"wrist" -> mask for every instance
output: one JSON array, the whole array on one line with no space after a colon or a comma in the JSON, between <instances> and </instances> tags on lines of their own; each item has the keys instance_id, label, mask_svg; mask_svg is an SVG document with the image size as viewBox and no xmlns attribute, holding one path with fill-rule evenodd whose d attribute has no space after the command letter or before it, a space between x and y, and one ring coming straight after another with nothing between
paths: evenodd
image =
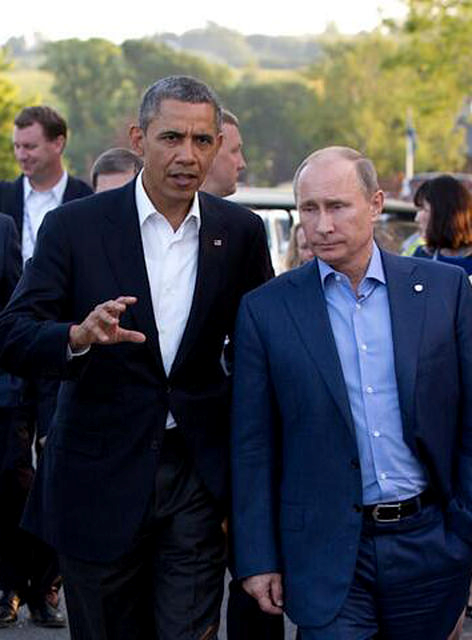
<instances>
[{"instance_id":1,"label":"wrist","mask_svg":"<svg viewBox=\"0 0 472 640\"><path fill-rule=\"evenodd\" d=\"M71 325L69 332L69 344L70 348L73 353L79 351L86 349L90 346L90 342L85 341L81 330L80 325Z\"/></svg>"}]
</instances>

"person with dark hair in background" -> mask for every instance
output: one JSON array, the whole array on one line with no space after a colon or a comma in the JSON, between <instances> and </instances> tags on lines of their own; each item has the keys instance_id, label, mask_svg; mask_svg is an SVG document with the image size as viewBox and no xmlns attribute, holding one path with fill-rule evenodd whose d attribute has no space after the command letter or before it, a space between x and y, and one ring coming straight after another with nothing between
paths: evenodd
<instances>
[{"instance_id":1,"label":"person with dark hair in background","mask_svg":"<svg viewBox=\"0 0 472 640\"><path fill-rule=\"evenodd\" d=\"M316 151L303 161L294 177L295 198L306 236L316 258L300 268L287 272L243 297L236 325L233 395L232 463L235 558L237 575L263 610L278 616L284 610L297 625L300 640L368 640L379 637L394 640L444 640L453 632L466 604L472 565L472 289L464 270L432 261L398 256L379 249L374 240L374 223L382 211L384 199L372 162L361 153L343 146Z\"/></svg>"},{"instance_id":2,"label":"person with dark hair in background","mask_svg":"<svg viewBox=\"0 0 472 640\"><path fill-rule=\"evenodd\" d=\"M424 182L419 188L415 195L414 202L419 209L416 216L420 232L426 241L425 245L417 248L413 256L427 258L462 267L468 275L472 274L472 196L466 187L459 181L452 176L446 174Z\"/></svg>"},{"instance_id":3,"label":"person with dark hair in background","mask_svg":"<svg viewBox=\"0 0 472 640\"><path fill-rule=\"evenodd\" d=\"M97 193L122 186L133 179L143 167L143 160L136 153L129 149L117 147L108 149L99 155L92 166L91 173L91 180L94 191Z\"/></svg>"},{"instance_id":4,"label":"person with dark hair in background","mask_svg":"<svg viewBox=\"0 0 472 640\"><path fill-rule=\"evenodd\" d=\"M231 336L240 297L273 275L263 224L258 216L232 203L198 191L221 143L221 105L206 84L184 75L160 79L144 93L137 124L129 131L133 149L144 159L144 168L132 183L62 207L48 215L41 228L35 253L0 321L0 363L15 374L49 373L63 379L51 428L23 519L23 526L56 547L60 555L72 640L115 640L212 640L217 637L225 564L225 541L222 525L228 501L229 414L230 383L220 362L225 336Z\"/></svg>"},{"instance_id":5,"label":"person with dark hair in background","mask_svg":"<svg viewBox=\"0 0 472 640\"><path fill-rule=\"evenodd\" d=\"M31 450L34 441L39 455L55 408L59 382L55 379L30 377L25 382L22 394L24 424L17 416L9 444L17 453L16 473L11 473L0 480L0 490L4 496L8 495L11 508L3 510L0 522L0 537L3 529L10 536L0 544L0 583L3 587L3 595L0 601L0 626L15 623L19 603L27 602L34 623L40 626L65 627L65 618L58 609L58 574L57 557L51 548L20 529L18 525L25 502L26 496L34 474ZM23 262L27 261L33 253L38 230L47 212L70 200L90 195L92 191L86 183L68 175L63 166L62 158L67 138L67 124L58 112L47 106L25 107L15 118L13 137L14 154L22 173L14 182L0 182L0 211L12 217L19 232Z\"/></svg>"}]
</instances>

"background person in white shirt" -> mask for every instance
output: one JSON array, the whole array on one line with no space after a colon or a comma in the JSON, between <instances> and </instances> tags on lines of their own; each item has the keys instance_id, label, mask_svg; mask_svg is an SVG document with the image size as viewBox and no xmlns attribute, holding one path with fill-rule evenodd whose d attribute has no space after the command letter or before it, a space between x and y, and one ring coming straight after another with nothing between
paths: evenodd
<instances>
[{"instance_id":1,"label":"background person in white shirt","mask_svg":"<svg viewBox=\"0 0 472 640\"><path fill-rule=\"evenodd\" d=\"M15 623L19 604L27 601L34 623L40 626L65 626L65 619L57 608L58 565L56 555L51 548L20 529L18 525L34 473L31 450L35 436L38 454L45 439L56 404L58 380L32 377L24 381L22 410L16 411L17 420L9 425L8 456L16 473L3 474L0 478L0 489L8 498L9 508L3 510L0 522L0 583L3 593L0 603L0 626L9 626ZM19 232L23 262L27 261L33 253L38 230L47 212L65 202L91 194L91 189L85 182L67 175L62 160L67 138L67 124L60 114L50 107L40 105L25 107L14 119L13 150L22 174L16 180L0 182L0 211L12 217Z\"/></svg>"}]
</instances>

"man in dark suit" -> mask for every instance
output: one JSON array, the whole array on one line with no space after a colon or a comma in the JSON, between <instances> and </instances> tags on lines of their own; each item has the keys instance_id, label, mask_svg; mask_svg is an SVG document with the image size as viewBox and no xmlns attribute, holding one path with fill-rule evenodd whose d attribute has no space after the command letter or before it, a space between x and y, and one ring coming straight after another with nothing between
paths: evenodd
<instances>
[{"instance_id":1,"label":"man in dark suit","mask_svg":"<svg viewBox=\"0 0 472 640\"><path fill-rule=\"evenodd\" d=\"M283 640L284 634L284 621L282 617L275 617L261 611L254 599L248 595L238 580L232 580L229 584L229 594L227 608L227 634L228 640ZM224 197L231 195L236 192L237 182L242 171L247 167L242 150L243 144L239 128L239 121L234 114L225 109L222 113L222 143L202 185L202 190L217 196ZM229 371L232 363L227 362ZM229 560L230 568L233 563Z\"/></svg>"},{"instance_id":2,"label":"man in dark suit","mask_svg":"<svg viewBox=\"0 0 472 640\"><path fill-rule=\"evenodd\" d=\"M300 218L316 259L244 297L237 323L234 379L233 494L236 568L245 589L255 597L263 610L277 614L284 608L298 626L301 640L366 640L375 637L397 640L446 640L466 603L472 562L472 290L464 272L422 260L398 257L379 250L373 239L373 227L384 203L372 162L356 151L336 146L309 155L297 172L294 186Z\"/></svg>"},{"instance_id":3,"label":"man in dark suit","mask_svg":"<svg viewBox=\"0 0 472 640\"><path fill-rule=\"evenodd\" d=\"M195 79L177 76L159 80L144 93L138 125L131 128L132 147L144 158L144 169L132 183L67 205L49 214L40 230L36 250L0 323L1 363L14 373L58 375L63 379L56 410L25 515L24 524L59 550L72 638L127 640L216 638L225 562L225 544L222 526L228 490L229 422L229 382L220 363L225 338L232 335L234 319L241 295L273 275L261 218L234 204L197 191L221 141L221 109L211 89Z\"/></svg>"},{"instance_id":4,"label":"man in dark suit","mask_svg":"<svg viewBox=\"0 0 472 640\"><path fill-rule=\"evenodd\" d=\"M3 586L4 595L0 602L0 624L9 625L16 621L18 602L28 602L33 622L41 626L65 626L65 620L57 608L57 559L53 551L20 530L18 525L34 472L32 464L31 447L36 436L36 451L40 453L56 403L58 380L31 377L22 388L22 419L17 415L8 444L12 449L10 457L17 459L14 468L0 482L0 490L8 499L9 509L4 509L0 526L10 532L9 543L0 545L0 582ZM34 249L37 232L47 212L65 202L92 194L90 187L80 180L68 175L63 166L62 157L67 137L66 121L54 110L45 106L31 106L23 109L15 118L13 139L15 156L22 173L14 182L0 182L0 211L14 218L20 237L23 262L30 258Z\"/></svg>"}]
</instances>

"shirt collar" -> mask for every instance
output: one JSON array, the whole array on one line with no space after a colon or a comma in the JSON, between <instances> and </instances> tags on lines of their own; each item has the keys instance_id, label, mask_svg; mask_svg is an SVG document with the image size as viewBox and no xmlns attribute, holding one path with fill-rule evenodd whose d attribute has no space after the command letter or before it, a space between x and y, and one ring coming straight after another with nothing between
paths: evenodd
<instances>
[{"instance_id":1,"label":"shirt collar","mask_svg":"<svg viewBox=\"0 0 472 640\"><path fill-rule=\"evenodd\" d=\"M62 203L65 191L67 185L68 175L65 170L57 183L50 189L46 193L52 193L54 197L58 204ZM23 174L23 180L24 200L26 200L32 192L38 193L42 193L36 191L32 186L28 177Z\"/></svg>"},{"instance_id":2,"label":"shirt collar","mask_svg":"<svg viewBox=\"0 0 472 640\"><path fill-rule=\"evenodd\" d=\"M141 170L137 177L135 185L135 195L140 227L142 228L147 219L153 214L157 214L164 217L162 213L158 211L150 199L145 190L142 180L143 171ZM200 212L199 199L197 194L195 194L189 211L182 224L184 224L189 219L194 218L197 226L197 231L199 231L201 224L201 216Z\"/></svg>"},{"instance_id":3,"label":"shirt collar","mask_svg":"<svg viewBox=\"0 0 472 640\"><path fill-rule=\"evenodd\" d=\"M374 241L372 255L365 275L362 281L369 279L375 280L383 284L386 284L386 280L381 257L380 251L376 243ZM321 280L323 288L324 289L326 284L327 278L331 276L342 275L325 262L318 258L318 262Z\"/></svg>"}]
</instances>

